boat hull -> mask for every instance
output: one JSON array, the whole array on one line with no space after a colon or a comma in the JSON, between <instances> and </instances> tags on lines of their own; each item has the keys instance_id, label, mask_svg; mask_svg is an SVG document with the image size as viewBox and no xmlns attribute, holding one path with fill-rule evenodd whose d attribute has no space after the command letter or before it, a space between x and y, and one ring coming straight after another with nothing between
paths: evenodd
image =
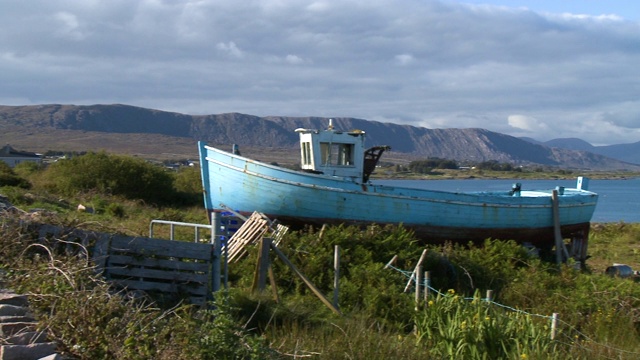
<instances>
[{"instance_id":1,"label":"boat hull","mask_svg":"<svg viewBox=\"0 0 640 360\"><path fill-rule=\"evenodd\" d=\"M305 224L401 224L415 231L417 236L429 242L454 241L469 242L489 238L525 241L542 246L554 244L554 222L551 195L553 190L539 191L522 191L519 196L511 196L507 189L503 192L486 192L458 193L367 184L361 184L340 178L291 170L242 157L199 143L205 204L208 211L220 211L226 207L247 214L258 211L283 223L298 226ZM596 206L597 194L579 189L564 189L558 197L559 219L562 236L568 238L588 233L589 223Z\"/></svg>"}]
</instances>

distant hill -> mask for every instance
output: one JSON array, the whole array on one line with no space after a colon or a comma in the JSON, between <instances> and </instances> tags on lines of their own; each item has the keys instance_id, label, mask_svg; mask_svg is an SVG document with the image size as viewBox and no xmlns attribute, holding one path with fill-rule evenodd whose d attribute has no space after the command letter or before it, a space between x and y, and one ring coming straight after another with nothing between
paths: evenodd
<instances>
[{"instance_id":1,"label":"distant hill","mask_svg":"<svg viewBox=\"0 0 640 360\"><path fill-rule=\"evenodd\" d=\"M625 144L621 144L602 146L595 146L581 139L573 138L563 138L555 139L544 142L539 142L533 139L527 138L520 138L533 143L545 145L549 147L573 150L586 151L597 154L625 162L636 164L640 164L640 142Z\"/></svg>"},{"instance_id":2,"label":"distant hill","mask_svg":"<svg viewBox=\"0 0 640 360\"><path fill-rule=\"evenodd\" d=\"M599 146L595 147L592 151L599 154L609 157L636 164L640 164L640 140L639 142L627 144L622 144L603 146Z\"/></svg>"},{"instance_id":3,"label":"distant hill","mask_svg":"<svg viewBox=\"0 0 640 360\"><path fill-rule=\"evenodd\" d=\"M551 147L563 148L567 149L593 152L594 146L591 144L581 139L577 138L561 138L559 139L555 139L545 142L544 141L544 145Z\"/></svg>"},{"instance_id":4,"label":"distant hill","mask_svg":"<svg viewBox=\"0 0 640 360\"><path fill-rule=\"evenodd\" d=\"M235 113L195 116L117 104L84 106L64 105L0 106L0 142L9 143L22 149L35 151L56 150L93 150L100 149L144 155L150 152L176 152L182 155L195 156L195 141L202 140L216 146L228 146L238 144L241 148L264 149L290 149L291 156L297 157L298 135L293 131L297 128L322 129L328 125L328 119L317 117L290 117L276 116L264 117ZM433 157L452 159L462 162L479 162L493 160L518 164L535 164L577 169L613 170L626 169L639 170L640 166L605 157L601 154L536 143L483 129L432 129L352 118L333 118L334 126L342 130L360 129L366 131L368 146L388 144L394 153L416 158ZM574 146L580 142L572 141Z\"/></svg>"}]
</instances>

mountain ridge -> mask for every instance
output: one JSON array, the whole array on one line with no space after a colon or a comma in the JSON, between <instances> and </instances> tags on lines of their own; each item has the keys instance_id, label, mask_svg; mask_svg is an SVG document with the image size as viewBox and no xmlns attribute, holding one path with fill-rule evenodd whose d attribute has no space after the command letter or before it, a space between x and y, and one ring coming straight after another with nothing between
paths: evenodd
<instances>
[{"instance_id":1,"label":"mountain ridge","mask_svg":"<svg viewBox=\"0 0 640 360\"><path fill-rule=\"evenodd\" d=\"M541 144L551 147L556 147L571 150L582 150L612 158L622 161L636 164L640 164L640 142L599 146L595 146L584 140L575 138L561 138L547 141Z\"/></svg>"},{"instance_id":2,"label":"mountain ridge","mask_svg":"<svg viewBox=\"0 0 640 360\"><path fill-rule=\"evenodd\" d=\"M238 113L203 115L189 115L120 104L106 105L73 105L46 104L23 106L0 106L0 126L5 136L0 135L0 141L26 144L44 134L53 134L81 138L85 135L105 139L119 138L133 148L139 140L154 137L168 143L174 142L187 144L191 141L205 141L214 146L236 144L256 148L283 148L298 149L298 135L293 131L297 128L322 129L328 125L328 118L316 117L257 116ZM597 153L546 145L479 128L453 129L433 129L353 118L332 117L335 128L343 130L361 129L367 132L367 146L388 144L394 152L417 158L436 157L465 162L497 161L523 165L534 164L579 169L605 170L640 169L639 165L610 158ZM7 137L13 135L13 140Z\"/></svg>"}]
</instances>

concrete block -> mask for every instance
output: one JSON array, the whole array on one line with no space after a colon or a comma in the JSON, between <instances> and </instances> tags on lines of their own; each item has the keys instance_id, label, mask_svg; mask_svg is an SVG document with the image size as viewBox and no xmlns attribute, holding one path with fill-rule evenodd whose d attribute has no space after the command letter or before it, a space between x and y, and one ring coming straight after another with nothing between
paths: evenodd
<instances>
[{"instance_id":1,"label":"concrete block","mask_svg":"<svg viewBox=\"0 0 640 360\"><path fill-rule=\"evenodd\" d=\"M34 331L30 332L25 332L13 335L3 340L8 345L30 345L28 344L47 342L47 333L42 331Z\"/></svg>"},{"instance_id":2,"label":"concrete block","mask_svg":"<svg viewBox=\"0 0 640 360\"><path fill-rule=\"evenodd\" d=\"M37 360L64 360L64 357L61 355L56 353L39 359Z\"/></svg>"},{"instance_id":3,"label":"concrete block","mask_svg":"<svg viewBox=\"0 0 640 360\"><path fill-rule=\"evenodd\" d=\"M29 305L27 296L23 295L18 295L14 293L10 292L9 292L5 291L0 291L0 304L4 304L11 305L26 307Z\"/></svg>"},{"instance_id":4,"label":"concrete block","mask_svg":"<svg viewBox=\"0 0 640 360\"><path fill-rule=\"evenodd\" d=\"M0 323L24 322L35 322L34 318L30 316L0 316Z\"/></svg>"},{"instance_id":5,"label":"concrete block","mask_svg":"<svg viewBox=\"0 0 640 360\"><path fill-rule=\"evenodd\" d=\"M6 345L0 346L0 360L38 360L44 357L54 354L56 351L56 344L52 342L47 343L42 343L27 345Z\"/></svg>"},{"instance_id":6,"label":"concrete block","mask_svg":"<svg viewBox=\"0 0 640 360\"><path fill-rule=\"evenodd\" d=\"M21 332L26 332L35 330L35 323L31 322L13 322L9 323L0 323L0 337L8 337L17 334Z\"/></svg>"},{"instance_id":7,"label":"concrete block","mask_svg":"<svg viewBox=\"0 0 640 360\"><path fill-rule=\"evenodd\" d=\"M28 308L24 306L19 306L7 304L0 304L0 316L25 316L28 312Z\"/></svg>"}]
</instances>

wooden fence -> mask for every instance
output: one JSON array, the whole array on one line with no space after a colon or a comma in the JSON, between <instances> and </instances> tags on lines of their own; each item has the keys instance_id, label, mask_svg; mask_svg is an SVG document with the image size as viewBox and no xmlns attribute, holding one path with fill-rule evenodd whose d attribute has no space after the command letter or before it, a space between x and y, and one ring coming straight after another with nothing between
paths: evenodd
<instances>
[{"instance_id":1,"label":"wooden fence","mask_svg":"<svg viewBox=\"0 0 640 360\"><path fill-rule=\"evenodd\" d=\"M74 229L69 229L43 224L38 231L40 239L48 238L69 249L77 248L79 244L88 250L89 255L97 266L97 270L117 287L148 292L159 292L186 299L195 304L202 305L213 296L212 280L214 275L212 270L213 262L217 261L212 244L194 243L142 237L134 237Z\"/></svg>"}]
</instances>

